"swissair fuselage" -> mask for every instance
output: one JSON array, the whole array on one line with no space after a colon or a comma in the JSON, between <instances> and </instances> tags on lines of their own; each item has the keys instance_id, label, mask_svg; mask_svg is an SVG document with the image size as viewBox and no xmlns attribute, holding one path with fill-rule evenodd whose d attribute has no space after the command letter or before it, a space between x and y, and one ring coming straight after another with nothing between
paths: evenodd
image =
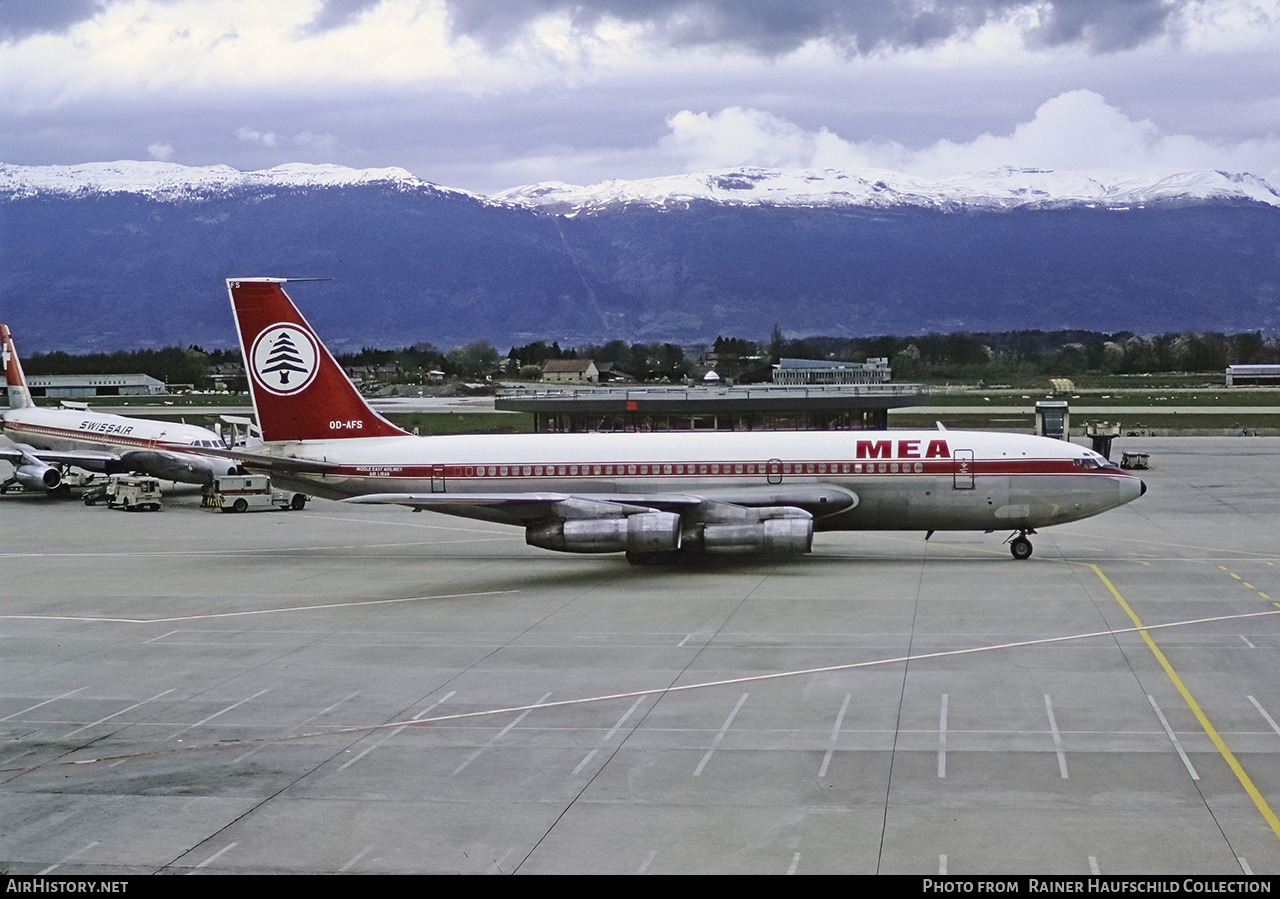
<instances>
[{"instance_id":1,"label":"swissair fuselage","mask_svg":"<svg viewBox=\"0 0 1280 899\"><path fill-rule=\"evenodd\" d=\"M33 405L8 327L0 323L0 337L8 396L8 408L0 410L4 433L15 447L0 447L0 457L14 465L16 479L26 487L54 489L62 482L59 466L71 465L95 472L139 471L169 480L201 484L211 483L214 474L225 474L238 469L234 462L201 451L226 449L216 432L198 426L65 408L44 408Z\"/></svg>"},{"instance_id":2,"label":"swissair fuselage","mask_svg":"<svg viewBox=\"0 0 1280 899\"><path fill-rule=\"evenodd\" d=\"M53 408L30 407L23 409L12 409L2 412L6 435L16 443L24 443L38 449L59 452L83 451L119 455L126 453L165 452L192 456L193 460L209 462L211 457L198 455L198 449L225 449L217 433L198 426L128 417L105 413Z\"/></svg>"}]
</instances>

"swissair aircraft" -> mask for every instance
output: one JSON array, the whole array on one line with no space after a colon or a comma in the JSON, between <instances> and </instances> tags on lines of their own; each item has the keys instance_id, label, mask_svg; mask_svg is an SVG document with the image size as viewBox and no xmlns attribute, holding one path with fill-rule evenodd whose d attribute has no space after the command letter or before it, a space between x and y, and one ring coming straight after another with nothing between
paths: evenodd
<instances>
[{"instance_id":1,"label":"swissair aircraft","mask_svg":"<svg viewBox=\"0 0 1280 899\"><path fill-rule=\"evenodd\" d=\"M214 476L238 471L236 462L199 452L203 449L224 450L224 444L216 433L202 427L92 412L38 407L32 402L8 326L0 323L0 342L8 392L8 409L0 412L0 422L14 446L0 446L0 458L15 467L14 479L28 489L53 491L62 486L65 467L73 465L93 472L140 472L164 479L197 484L210 484Z\"/></svg>"},{"instance_id":2,"label":"swissair aircraft","mask_svg":"<svg viewBox=\"0 0 1280 899\"><path fill-rule=\"evenodd\" d=\"M1040 527L1081 519L1127 503L1145 492L1145 483L1092 451L1063 441L1027 435L954 431L722 432L611 433L416 437L378 416L365 402L284 291L285 279L228 279L228 288L264 441L252 454L235 454L247 468L271 472L274 480L297 491L360 503L386 503L524 527L528 544L553 550L582 553L624 552L633 563L659 560L677 553L809 552L815 530L1012 530L1011 552L1018 560L1031 556L1030 534Z\"/></svg>"}]
</instances>

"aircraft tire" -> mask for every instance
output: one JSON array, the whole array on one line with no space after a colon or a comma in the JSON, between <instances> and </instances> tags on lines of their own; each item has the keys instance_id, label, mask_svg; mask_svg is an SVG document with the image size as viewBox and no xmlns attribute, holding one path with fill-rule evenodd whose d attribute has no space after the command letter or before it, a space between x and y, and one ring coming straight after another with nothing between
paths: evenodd
<instances>
[{"instance_id":1,"label":"aircraft tire","mask_svg":"<svg viewBox=\"0 0 1280 899\"><path fill-rule=\"evenodd\" d=\"M1010 550L1014 559L1021 560L1025 560L1031 557L1033 551L1033 547L1030 541L1024 536L1020 536L1011 541L1010 546Z\"/></svg>"},{"instance_id":2,"label":"aircraft tire","mask_svg":"<svg viewBox=\"0 0 1280 899\"><path fill-rule=\"evenodd\" d=\"M236 500L233 505L234 511L240 513L247 511L248 507L247 501L242 498Z\"/></svg>"}]
</instances>

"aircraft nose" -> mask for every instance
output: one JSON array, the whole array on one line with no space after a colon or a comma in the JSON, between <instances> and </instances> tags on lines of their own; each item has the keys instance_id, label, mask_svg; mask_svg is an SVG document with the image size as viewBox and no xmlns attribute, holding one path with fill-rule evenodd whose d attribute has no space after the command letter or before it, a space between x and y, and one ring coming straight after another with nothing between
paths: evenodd
<instances>
[{"instance_id":1,"label":"aircraft nose","mask_svg":"<svg viewBox=\"0 0 1280 899\"><path fill-rule=\"evenodd\" d=\"M1141 479L1133 476L1129 476L1122 479L1119 484L1119 496L1121 504L1127 503L1145 494L1147 487L1146 483Z\"/></svg>"}]
</instances>

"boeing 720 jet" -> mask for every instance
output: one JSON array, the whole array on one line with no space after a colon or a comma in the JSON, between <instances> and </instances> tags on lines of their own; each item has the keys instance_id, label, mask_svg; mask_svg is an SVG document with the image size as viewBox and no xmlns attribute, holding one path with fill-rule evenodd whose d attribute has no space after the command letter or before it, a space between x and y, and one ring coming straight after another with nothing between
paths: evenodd
<instances>
[{"instance_id":1,"label":"boeing 720 jet","mask_svg":"<svg viewBox=\"0 0 1280 899\"><path fill-rule=\"evenodd\" d=\"M418 437L405 432L371 410L287 295L281 278L229 279L228 287L264 443L250 454L236 454L247 468L269 472L275 481L302 492L360 503L386 503L523 527L529 545L572 553L623 552L633 563L664 559L682 554L810 552L815 530L1010 530L1013 557L1027 559L1033 550L1027 536L1038 528L1085 518L1127 503L1145 492L1145 483L1090 450L1062 441L1027 435L954 431L722 432L611 433Z\"/></svg>"},{"instance_id":2,"label":"boeing 720 jet","mask_svg":"<svg viewBox=\"0 0 1280 899\"><path fill-rule=\"evenodd\" d=\"M13 479L27 489L55 491L62 486L66 466L74 466L96 472L140 472L168 480L205 485L211 483L215 475L233 473L239 469L236 462L200 451L225 449L217 433L197 426L59 408L40 408L33 403L8 327L0 323L0 349L7 382L8 409L0 412L0 421L13 446L0 446L0 459L9 462L15 469Z\"/></svg>"}]
</instances>

